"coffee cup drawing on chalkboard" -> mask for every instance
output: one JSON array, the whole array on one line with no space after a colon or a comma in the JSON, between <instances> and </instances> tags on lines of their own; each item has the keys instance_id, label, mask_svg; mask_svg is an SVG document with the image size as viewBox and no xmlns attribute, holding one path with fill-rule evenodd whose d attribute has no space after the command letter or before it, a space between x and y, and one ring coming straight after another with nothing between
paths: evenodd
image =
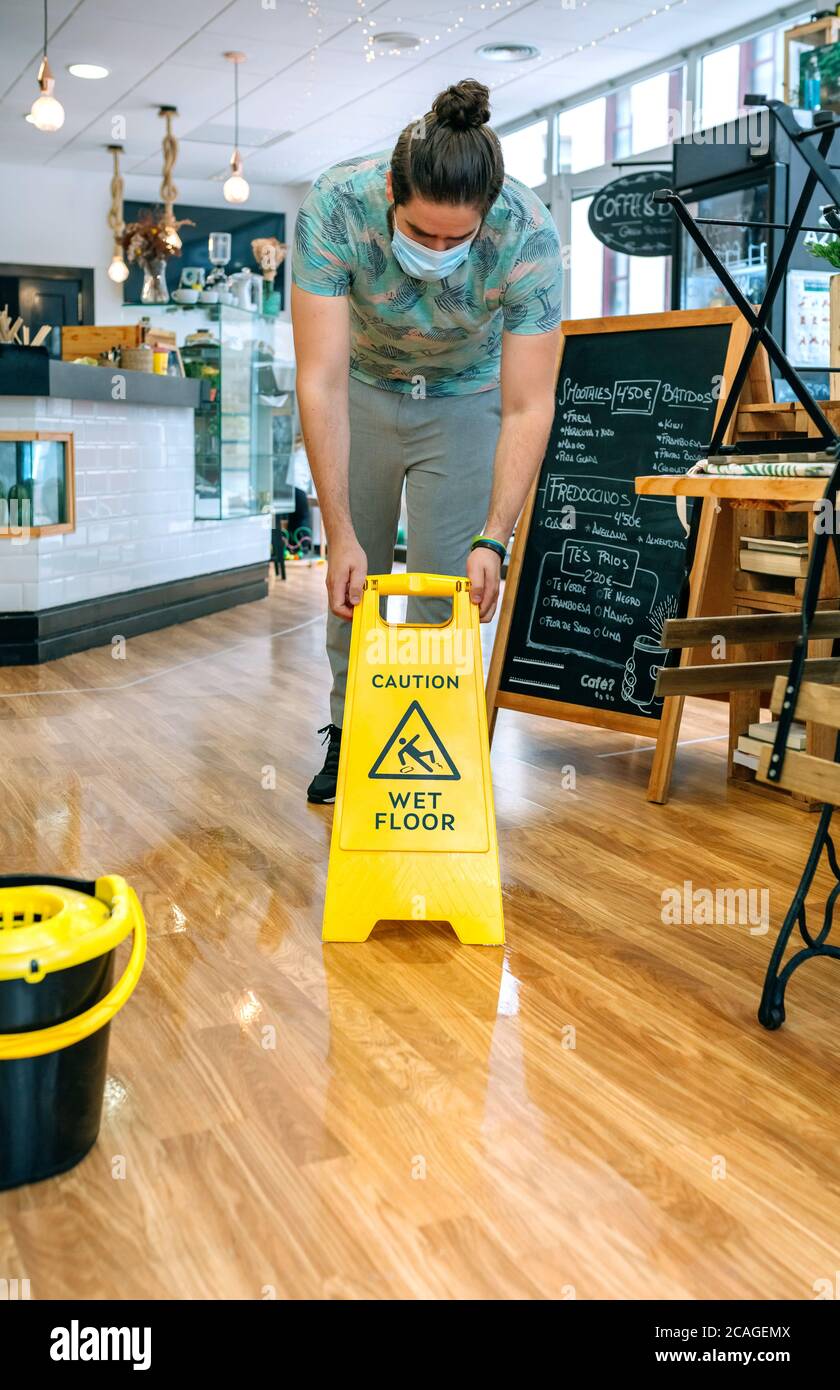
<instances>
[{"instance_id":1,"label":"coffee cup drawing on chalkboard","mask_svg":"<svg viewBox=\"0 0 840 1390\"><path fill-rule=\"evenodd\" d=\"M622 680L622 698L635 705L646 714L652 712L655 698L655 686L658 673L665 660L667 653L656 638L643 634L635 638L632 654L627 659Z\"/></svg>"},{"instance_id":2,"label":"coffee cup drawing on chalkboard","mask_svg":"<svg viewBox=\"0 0 840 1390\"><path fill-rule=\"evenodd\" d=\"M656 701L655 686L659 671L666 661L668 652L661 644L665 621L676 614L678 606L676 599L670 595L654 606L649 616L649 621L656 635L640 634L635 638L632 652L626 661L622 682L622 698L635 705L646 714L652 713Z\"/></svg>"}]
</instances>

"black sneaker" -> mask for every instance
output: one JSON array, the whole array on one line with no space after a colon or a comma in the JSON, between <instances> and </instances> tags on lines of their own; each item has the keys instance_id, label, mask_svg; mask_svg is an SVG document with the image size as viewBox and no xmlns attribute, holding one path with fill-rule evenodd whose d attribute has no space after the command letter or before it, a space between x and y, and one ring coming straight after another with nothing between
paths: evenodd
<instances>
[{"instance_id":1,"label":"black sneaker","mask_svg":"<svg viewBox=\"0 0 840 1390\"><path fill-rule=\"evenodd\" d=\"M329 743L324 764L321 770L313 779L308 788L307 798L310 803L321 804L329 804L335 802L341 740L341 728L330 723L317 731L323 735L322 743Z\"/></svg>"}]
</instances>

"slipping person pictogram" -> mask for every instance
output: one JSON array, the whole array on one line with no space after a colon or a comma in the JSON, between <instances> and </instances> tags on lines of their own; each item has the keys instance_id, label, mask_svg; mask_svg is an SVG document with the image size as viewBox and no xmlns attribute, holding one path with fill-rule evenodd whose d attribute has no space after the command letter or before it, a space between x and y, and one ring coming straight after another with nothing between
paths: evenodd
<instances>
[{"instance_id":1,"label":"slipping person pictogram","mask_svg":"<svg viewBox=\"0 0 840 1390\"><path fill-rule=\"evenodd\" d=\"M390 736L368 775L374 779L415 780L419 779L460 780L460 774L436 730L416 699L410 705Z\"/></svg>"},{"instance_id":2,"label":"slipping person pictogram","mask_svg":"<svg viewBox=\"0 0 840 1390\"><path fill-rule=\"evenodd\" d=\"M405 761L409 757L426 772L430 775L434 775L435 768L443 770L442 765L434 760L434 749L422 751L415 747L419 735L415 733L409 741L403 736L399 741L403 746L399 752L398 757L403 773L410 771L411 764ZM431 764L426 760L431 759Z\"/></svg>"}]
</instances>

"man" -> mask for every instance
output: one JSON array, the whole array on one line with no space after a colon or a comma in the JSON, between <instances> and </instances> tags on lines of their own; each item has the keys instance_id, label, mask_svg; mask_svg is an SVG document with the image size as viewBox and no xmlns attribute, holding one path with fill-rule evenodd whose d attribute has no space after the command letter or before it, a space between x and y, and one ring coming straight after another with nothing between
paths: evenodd
<instances>
[{"instance_id":1,"label":"man","mask_svg":"<svg viewBox=\"0 0 840 1390\"><path fill-rule=\"evenodd\" d=\"M293 263L292 308L302 429L328 540L328 653L333 676L331 723L321 730L329 744L324 765L307 790L311 803L335 800L352 613L368 573L390 573L404 484L408 516L407 565L409 571L467 575L482 622L491 620L497 603L502 561L518 514L544 454L552 420L560 312L561 260L557 234L547 210L530 189L504 174L501 146L489 125L488 89L467 79L439 94L424 120L404 130L392 153L345 161L322 174L304 201L297 222ZM410 621L441 621L441 600L413 600Z\"/></svg>"}]
</instances>

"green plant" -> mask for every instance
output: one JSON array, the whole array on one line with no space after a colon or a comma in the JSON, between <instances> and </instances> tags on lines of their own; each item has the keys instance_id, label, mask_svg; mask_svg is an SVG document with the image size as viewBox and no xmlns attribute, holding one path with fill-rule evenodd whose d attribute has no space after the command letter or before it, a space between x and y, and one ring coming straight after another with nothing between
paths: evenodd
<instances>
[{"instance_id":1,"label":"green plant","mask_svg":"<svg viewBox=\"0 0 840 1390\"><path fill-rule=\"evenodd\" d=\"M826 260L835 269L840 270L840 240L835 239L825 244L818 242L810 244L807 249L814 257Z\"/></svg>"}]
</instances>

